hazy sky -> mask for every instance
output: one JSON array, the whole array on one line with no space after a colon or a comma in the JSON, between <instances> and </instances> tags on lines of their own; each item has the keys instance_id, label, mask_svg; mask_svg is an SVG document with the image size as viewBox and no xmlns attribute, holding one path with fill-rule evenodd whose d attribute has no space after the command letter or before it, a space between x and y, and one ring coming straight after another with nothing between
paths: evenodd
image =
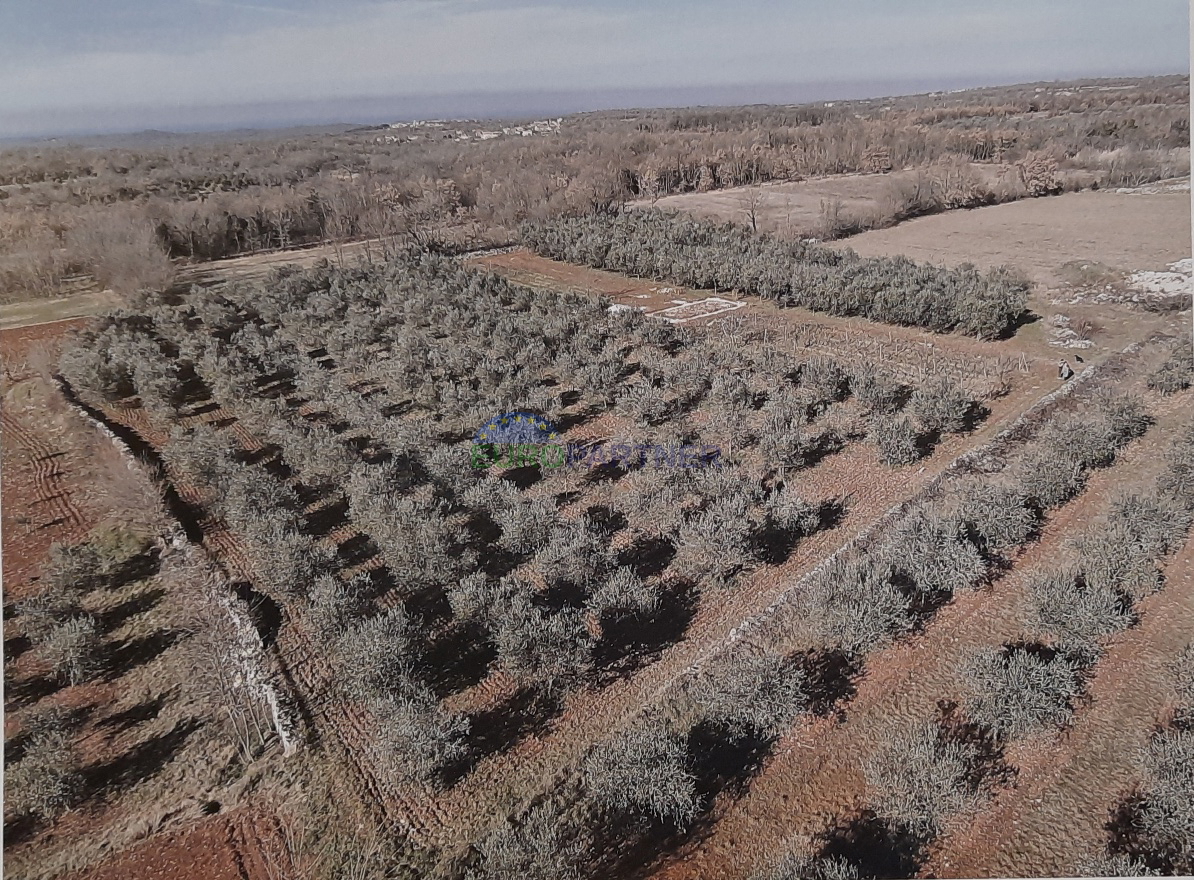
<instances>
[{"instance_id":1,"label":"hazy sky","mask_svg":"<svg viewBox=\"0 0 1194 880\"><path fill-rule=\"evenodd\" d=\"M56 128L73 118L84 127L106 128L106 118L149 127L156 119L185 120L188 108L221 106L235 119L235 106L310 102L335 109L335 99L476 92L587 91L696 87L852 82L1009 82L1072 76L1181 72L1190 65L1187 0L866 0L689 2L462 0L116 0L0 0L0 137Z\"/></svg>"}]
</instances>

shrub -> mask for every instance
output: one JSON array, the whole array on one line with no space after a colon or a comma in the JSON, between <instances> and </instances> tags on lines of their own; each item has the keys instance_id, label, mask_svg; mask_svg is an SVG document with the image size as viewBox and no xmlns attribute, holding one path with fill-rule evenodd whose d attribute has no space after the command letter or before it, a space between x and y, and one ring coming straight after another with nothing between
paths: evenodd
<instances>
[{"instance_id":1,"label":"shrub","mask_svg":"<svg viewBox=\"0 0 1194 880\"><path fill-rule=\"evenodd\" d=\"M881 555L890 561L896 571L911 579L917 591L925 596L950 595L957 589L972 586L982 577L986 569L985 563L975 546L961 536L960 523L950 517L931 513L921 507L900 518L880 548Z\"/></svg>"},{"instance_id":2,"label":"shrub","mask_svg":"<svg viewBox=\"0 0 1194 880\"><path fill-rule=\"evenodd\" d=\"M370 585L368 576L360 573L347 582L332 574L323 574L316 578L310 590L311 618L318 633L324 638L334 642L341 638L349 626L365 616L368 604L366 600Z\"/></svg>"},{"instance_id":3,"label":"shrub","mask_svg":"<svg viewBox=\"0 0 1194 880\"><path fill-rule=\"evenodd\" d=\"M794 490L785 485L767 497L765 503L765 508L769 525L791 533L806 535L811 534L817 530L821 522L821 513L818 507L799 497Z\"/></svg>"},{"instance_id":4,"label":"shrub","mask_svg":"<svg viewBox=\"0 0 1194 880\"><path fill-rule=\"evenodd\" d=\"M1072 716L1074 701L1082 689L1081 662L1067 654L1033 650L1018 645L977 655L964 671L972 692L966 710L973 720L989 729L1001 740L1010 740L1049 725L1063 725Z\"/></svg>"},{"instance_id":5,"label":"shrub","mask_svg":"<svg viewBox=\"0 0 1194 880\"><path fill-rule=\"evenodd\" d=\"M45 574L52 589L66 593L82 594L97 588L102 581L106 567L102 561L97 547L89 542L66 544L55 542L50 547L48 563Z\"/></svg>"},{"instance_id":6,"label":"shrub","mask_svg":"<svg viewBox=\"0 0 1194 880\"><path fill-rule=\"evenodd\" d=\"M1171 553L1184 542L1191 523L1191 512L1183 508L1171 497L1163 495L1156 497L1145 497L1135 494L1119 496L1113 503L1108 519L1115 527L1122 528L1129 541L1140 548L1142 553L1152 559L1158 559Z\"/></svg>"},{"instance_id":7,"label":"shrub","mask_svg":"<svg viewBox=\"0 0 1194 880\"><path fill-rule=\"evenodd\" d=\"M767 412L758 434L759 449L769 464L785 467L800 467L804 465L812 448L811 436L806 432L804 416L799 413L792 415L772 410ZM745 412L736 416L727 414L726 422L735 422L744 429L750 412Z\"/></svg>"},{"instance_id":8,"label":"shrub","mask_svg":"<svg viewBox=\"0 0 1194 880\"><path fill-rule=\"evenodd\" d=\"M911 419L906 416L891 417L881 416L872 421L869 436L878 448L880 460L889 466L895 467L911 464L920 458L920 450L918 444L918 435Z\"/></svg>"},{"instance_id":9,"label":"shrub","mask_svg":"<svg viewBox=\"0 0 1194 880\"><path fill-rule=\"evenodd\" d=\"M507 821L491 832L476 845L483 859L481 869L469 873L468 880L565 880L579 876L578 868L585 848L576 837L576 830L567 826L561 816L547 805L542 804L532 808L520 821Z\"/></svg>"},{"instance_id":10,"label":"shrub","mask_svg":"<svg viewBox=\"0 0 1194 880\"><path fill-rule=\"evenodd\" d=\"M568 684L586 672L591 662L592 638L587 629L582 613L571 608L554 613L533 603L528 595L523 593L511 597L508 603L494 603L491 636L496 646L499 663L517 679L541 683L551 687L560 684Z\"/></svg>"},{"instance_id":11,"label":"shrub","mask_svg":"<svg viewBox=\"0 0 1194 880\"><path fill-rule=\"evenodd\" d=\"M843 368L835 362L826 358L814 357L800 367L799 382L802 388L808 390L815 402L836 402L844 399L849 389L849 377Z\"/></svg>"},{"instance_id":12,"label":"shrub","mask_svg":"<svg viewBox=\"0 0 1194 880\"><path fill-rule=\"evenodd\" d=\"M588 588L604 582L613 566L614 558L602 537L585 522L567 521L560 524L553 530L549 539L535 557L535 567L549 584L562 583Z\"/></svg>"},{"instance_id":13,"label":"shrub","mask_svg":"<svg viewBox=\"0 0 1194 880\"><path fill-rule=\"evenodd\" d=\"M657 388L647 383L640 382L628 386L617 399L617 410L639 427L648 427L661 424L669 418L671 407L662 389Z\"/></svg>"},{"instance_id":14,"label":"shrub","mask_svg":"<svg viewBox=\"0 0 1194 880\"><path fill-rule=\"evenodd\" d=\"M278 523L294 523L294 512L302 508L297 495L291 486L276 479L266 478L245 468L241 468L231 472L230 485L226 487L223 497L218 500L218 512L234 528L243 533L261 532L263 536ZM211 487L217 490L221 488L218 484Z\"/></svg>"},{"instance_id":15,"label":"shrub","mask_svg":"<svg viewBox=\"0 0 1194 880\"><path fill-rule=\"evenodd\" d=\"M689 768L685 746L681 738L669 732L661 721L646 721L599 744L588 755L583 765L583 775L589 790L597 802L617 815L645 813L685 828L695 817L698 807L695 778Z\"/></svg>"},{"instance_id":16,"label":"shrub","mask_svg":"<svg viewBox=\"0 0 1194 880\"><path fill-rule=\"evenodd\" d=\"M816 857L803 848L787 853L772 864L752 875L751 880L861 880L862 876L857 866L838 856Z\"/></svg>"},{"instance_id":17,"label":"shrub","mask_svg":"<svg viewBox=\"0 0 1194 880\"><path fill-rule=\"evenodd\" d=\"M1106 431L1106 443L1117 450L1146 431L1150 421L1144 407L1143 400L1136 394L1120 393L1110 389L1102 388L1096 392L1095 406L1104 424L1100 424L1100 429Z\"/></svg>"},{"instance_id":18,"label":"shrub","mask_svg":"<svg viewBox=\"0 0 1194 880\"><path fill-rule=\"evenodd\" d=\"M1020 483L1046 508L1056 507L1075 496L1085 484L1086 474L1091 468L1107 466L1113 461L1116 451L1145 431L1148 421L1138 397L1099 391L1085 410L1060 416L1047 424L1030 447L1019 467Z\"/></svg>"},{"instance_id":19,"label":"shrub","mask_svg":"<svg viewBox=\"0 0 1194 880\"><path fill-rule=\"evenodd\" d=\"M151 552L151 542L144 534L123 524L104 523L89 532L87 543L92 549L98 562L99 573L108 582L130 563Z\"/></svg>"},{"instance_id":20,"label":"shrub","mask_svg":"<svg viewBox=\"0 0 1194 880\"><path fill-rule=\"evenodd\" d=\"M1180 437L1166 452L1166 468L1158 481L1159 494L1174 501L1178 506L1187 511L1194 511L1194 422L1184 428Z\"/></svg>"},{"instance_id":21,"label":"shrub","mask_svg":"<svg viewBox=\"0 0 1194 880\"><path fill-rule=\"evenodd\" d=\"M673 564L678 573L699 583L717 587L725 586L740 571L753 563L755 559L751 545L755 527L750 519L748 500L737 493L716 498L707 508L688 517L679 529L676 544L677 551Z\"/></svg>"},{"instance_id":22,"label":"shrub","mask_svg":"<svg viewBox=\"0 0 1194 880\"><path fill-rule=\"evenodd\" d=\"M914 832L927 837L936 835L947 818L973 805L977 799L967 785L968 767L974 758L974 748L952 739L944 739L936 724L926 723L895 731L881 745L877 753L863 765L877 813L904 825Z\"/></svg>"},{"instance_id":23,"label":"shrub","mask_svg":"<svg viewBox=\"0 0 1194 880\"><path fill-rule=\"evenodd\" d=\"M481 619L490 614L493 603L496 597L495 588L489 577L482 572L475 572L446 587L447 598L455 618L462 620L472 620Z\"/></svg>"},{"instance_id":24,"label":"shrub","mask_svg":"<svg viewBox=\"0 0 1194 880\"><path fill-rule=\"evenodd\" d=\"M1144 756L1149 781L1141 814L1141 823L1150 846L1172 863L1176 873L1187 873L1194 865L1194 730L1175 728L1160 732L1153 737Z\"/></svg>"},{"instance_id":25,"label":"shrub","mask_svg":"<svg viewBox=\"0 0 1194 880\"><path fill-rule=\"evenodd\" d=\"M265 520L247 532L252 549L253 562L259 584L273 595L293 597L307 597L317 580L334 569L337 557L333 550L305 535L274 520Z\"/></svg>"},{"instance_id":26,"label":"shrub","mask_svg":"<svg viewBox=\"0 0 1194 880\"><path fill-rule=\"evenodd\" d=\"M464 717L444 710L427 687L411 683L398 694L376 697L370 701L369 707L377 722L373 751L380 761L401 780L427 780L449 763L462 757L467 750L463 740L469 729L469 721Z\"/></svg>"},{"instance_id":27,"label":"shrub","mask_svg":"<svg viewBox=\"0 0 1194 880\"><path fill-rule=\"evenodd\" d=\"M470 443L450 445L436 445L422 456L422 464L428 475L442 493L447 497L453 499L462 497L472 487L484 478L483 471L471 467L470 460L472 451Z\"/></svg>"},{"instance_id":28,"label":"shrub","mask_svg":"<svg viewBox=\"0 0 1194 880\"><path fill-rule=\"evenodd\" d=\"M1086 473L1081 464L1073 459L1065 450L1045 445L1036 445L1029 448L1015 468L1016 478L1028 496L1044 509L1057 508L1079 494L1086 484Z\"/></svg>"},{"instance_id":29,"label":"shrub","mask_svg":"<svg viewBox=\"0 0 1194 880\"><path fill-rule=\"evenodd\" d=\"M87 266L99 284L125 294L148 288L164 289L174 278L174 268L167 254L160 245L152 223L133 207L113 205L102 216L90 215L67 232L66 243L71 252Z\"/></svg>"},{"instance_id":30,"label":"shrub","mask_svg":"<svg viewBox=\"0 0 1194 880\"><path fill-rule=\"evenodd\" d=\"M71 742L71 731L64 713L51 711L39 714L30 722L27 742L21 760L6 773L5 786L6 801L20 814L34 814L50 820L74 805L83 791L84 780L78 755Z\"/></svg>"},{"instance_id":31,"label":"shrub","mask_svg":"<svg viewBox=\"0 0 1194 880\"><path fill-rule=\"evenodd\" d=\"M868 557L847 560L837 556L809 585L807 596L808 610L807 615L814 628L828 647L837 647L856 656L864 656L912 629L912 621L909 598L893 585L891 565Z\"/></svg>"},{"instance_id":32,"label":"shrub","mask_svg":"<svg viewBox=\"0 0 1194 880\"><path fill-rule=\"evenodd\" d=\"M23 633L32 643L42 643L54 629L82 611L76 597L59 590L50 589L25 599L17 600L14 604L19 614Z\"/></svg>"},{"instance_id":33,"label":"shrub","mask_svg":"<svg viewBox=\"0 0 1194 880\"><path fill-rule=\"evenodd\" d=\"M441 499L388 495L360 497L354 494L350 500L350 510L353 517L379 546L388 568L412 589L446 587L476 567L476 554L462 545L460 540L461 530L453 520L455 515L447 502Z\"/></svg>"},{"instance_id":34,"label":"shrub","mask_svg":"<svg viewBox=\"0 0 1194 880\"><path fill-rule=\"evenodd\" d=\"M89 615L79 615L70 618L49 631L38 646L40 655L51 667L56 677L70 685L77 685L91 678L103 667L103 641L94 618Z\"/></svg>"},{"instance_id":35,"label":"shrub","mask_svg":"<svg viewBox=\"0 0 1194 880\"><path fill-rule=\"evenodd\" d=\"M1163 394L1172 394L1187 389L1194 381L1194 349L1189 338L1184 338L1173 349L1165 363L1148 377L1148 387Z\"/></svg>"},{"instance_id":36,"label":"shrub","mask_svg":"<svg viewBox=\"0 0 1194 880\"><path fill-rule=\"evenodd\" d=\"M1026 497L1017 491L986 482L974 482L966 486L966 494L961 506L960 515L969 535L979 549L986 554L1002 553L1024 544L1037 525L1037 516L1029 509Z\"/></svg>"},{"instance_id":37,"label":"shrub","mask_svg":"<svg viewBox=\"0 0 1194 880\"><path fill-rule=\"evenodd\" d=\"M1190 644L1181 652L1171 665L1177 695L1179 700L1190 714L1194 714L1194 644Z\"/></svg>"},{"instance_id":38,"label":"shrub","mask_svg":"<svg viewBox=\"0 0 1194 880\"><path fill-rule=\"evenodd\" d=\"M909 402L909 407L919 422L923 431L927 433L957 433L965 429L968 416L973 405L972 401L963 389L954 382L944 377L938 377L929 380L914 391Z\"/></svg>"},{"instance_id":39,"label":"shrub","mask_svg":"<svg viewBox=\"0 0 1194 880\"><path fill-rule=\"evenodd\" d=\"M403 608L399 607L361 621L346 632L339 641L338 657L344 683L349 693L358 699L405 691L411 679L413 641L415 636L413 624Z\"/></svg>"},{"instance_id":40,"label":"shrub","mask_svg":"<svg viewBox=\"0 0 1194 880\"><path fill-rule=\"evenodd\" d=\"M858 402L864 414L871 415L896 413L901 407L904 399L905 388L891 376L857 368L850 380L851 393Z\"/></svg>"},{"instance_id":41,"label":"shrub","mask_svg":"<svg viewBox=\"0 0 1194 880\"><path fill-rule=\"evenodd\" d=\"M559 519L553 506L543 501L530 501L519 497L518 502L510 503L493 516L502 532L498 542L501 547L516 553L534 553L546 546L552 536L552 530Z\"/></svg>"},{"instance_id":42,"label":"shrub","mask_svg":"<svg viewBox=\"0 0 1194 880\"><path fill-rule=\"evenodd\" d=\"M1162 577L1153 557L1140 545L1123 523L1111 522L1075 542L1075 548L1080 555L1082 575L1091 588L1110 593L1121 593L1135 600L1156 592L1162 586Z\"/></svg>"},{"instance_id":43,"label":"shrub","mask_svg":"<svg viewBox=\"0 0 1194 880\"><path fill-rule=\"evenodd\" d=\"M1155 876L1161 872L1152 870L1144 863L1125 854L1106 854L1085 858L1078 862L1073 875L1079 877L1122 877Z\"/></svg>"},{"instance_id":44,"label":"shrub","mask_svg":"<svg viewBox=\"0 0 1194 880\"><path fill-rule=\"evenodd\" d=\"M109 401L119 400L132 396L135 391L132 366L113 359L108 348L108 336L95 333L84 333L76 344L69 347L62 354L59 364L59 372L75 388Z\"/></svg>"},{"instance_id":45,"label":"shrub","mask_svg":"<svg viewBox=\"0 0 1194 880\"><path fill-rule=\"evenodd\" d=\"M736 738L759 736L769 739L782 735L807 705L806 675L802 669L780 657L736 656L722 656L718 663L704 669L691 684L690 693L706 718L713 721Z\"/></svg>"},{"instance_id":46,"label":"shrub","mask_svg":"<svg viewBox=\"0 0 1194 880\"><path fill-rule=\"evenodd\" d=\"M588 607L599 616L610 613L623 614L647 614L655 611L659 606L660 598L658 589L645 583L630 567L619 567L613 573L589 598Z\"/></svg>"},{"instance_id":47,"label":"shrub","mask_svg":"<svg viewBox=\"0 0 1194 880\"><path fill-rule=\"evenodd\" d=\"M1095 580L1089 581L1075 568L1063 568L1058 570L1038 574L1030 579L1027 586L1034 623L1040 633L1054 636L1060 644L1079 648L1093 644L1100 638L1128 627L1132 622L1132 616L1118 592L1108 583Z\"/></svg>"}]
</instances>

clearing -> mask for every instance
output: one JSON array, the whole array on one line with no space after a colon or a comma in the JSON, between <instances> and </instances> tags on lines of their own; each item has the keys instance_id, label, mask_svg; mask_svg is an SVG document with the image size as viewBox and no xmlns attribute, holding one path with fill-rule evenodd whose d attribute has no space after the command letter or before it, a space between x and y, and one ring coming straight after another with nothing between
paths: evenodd
<instances>
[{"instance_id":1,"label":"clearing","mask_svg":"<svg viewBox=\"0 0 1194 880\"><path fill-rule=\"evenodd\" d=\"M761 232L808 235L822 223L822 206L832 201L840 202L842 212L851 216L866 217L879 211L886 196L896 184L913 181L925 169L886 173L833 175L797 181L768 183L755 187L738 187L701 192L680 193L655 199L639 199L629 204L633 208L654 208L685 211L706 219L748 223L748 204L754 193L758 193L756 212L757 229ZM1015 166L986 163L971 163L966 166L991 189L1006 180L1015 180L1018 172Z\"/></svg>"},{"instance_id":2,"label":"clearing","mask_svg":"<svg viewBox=\"0 0 1194 880\"><path fill-rule=\"evenodd\" d=\"M1163 271L1176 261L1191 256L1191 219L1189 194L1180 192L1130 193L1091 191L1034 199L913 219L892 228L866 232L834 244L852 249L864 256L905 255L913 259L949 266L969 262L985 269L1010 264L1026 272L1038 285L1048 291L1065 291L1083 284L1074 274L1074 262L1102 266L1113 279L1140 270Z\"/></svg>"}]
</instances>

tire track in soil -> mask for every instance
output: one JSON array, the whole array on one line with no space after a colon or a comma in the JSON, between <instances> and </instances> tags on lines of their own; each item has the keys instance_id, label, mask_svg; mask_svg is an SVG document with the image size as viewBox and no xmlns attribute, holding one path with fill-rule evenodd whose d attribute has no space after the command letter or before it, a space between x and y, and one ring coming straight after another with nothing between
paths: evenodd
<instances>
[{"instance_id":1,"label":"tire track in soil","mask_svg":"<svg viewBox=\"0 0 1194 880\"><path fill-rule=\"evenodd\" d=\"M12 437L24 448L33 467L35 502L50 512L47 524L56 524L69 534L75 534L83 527L84 521L82 512L74 502L71 490L64 479L65 475L59 466L58 458L65 453L58 452L23 426L6 405L0 415L0 425L5 435Z\"/></svg>"},{"instance_id":2,"label":"tire track in soil","mask_svg":"<svg viewBox=\"0 0 1194 880\"><path fill-rule=\"evenodd\" d=\"M779 566L759 570L731 592L703 601L682 640L664 651L660 658L628 678L620 679L597 691L589 690L569 695L565 711L545 735L528 737L509 751L481 761L471 774L438 798L451 821L452 839L427 842L442 846L463 846L476 837L498 816L504 816L543 790L546 782L569 770L592 744L619 728L640 708L663 697L679 676L734 637L740 622L764 612L807 572L872 525L884 512L912 497L968 449L986 442L1052 389L1023 384L1006 397L991 402L992 411L978 431L968 436L952 437L940 444L918 470L893 471L876 464L874 451L860 442L795 478L795 489L804 497L817 499L852 493L854 502L837 528L802 539L788 561Z\"/></svg>"},{"instance_id":3,"label":"tire track in soil","mask_svg":"<svg viewBox=\"0 0 1194 880\"><path fill-rule=\"evenodd\" d=\"M338 707L331 712L322 696L335 686L335 672L322 653L319 640L292 618L271 651L282 677L298 684L302 691L295 695L308 710L305 714L320 721L316 734L334 745L341 754L343 764L355 778L362 803L381 807L388 822L402 822L413 819L413 831L426 835L430 829L418 819L421 811L417 802L408 796L399 796L381 781L381 777L368 759L370 739L368 723L355 708ZM223 522L210 517L200 521L204 545L239 579L255 583L256 574L250 557L237 537ZM155 428L143 409L132 407L113 407L110 414L158 449L168 441L167 435ZM204 495L197 486L184 480L173 483L179 495L190 503L201 507ZM243 443L247 440L249 448L261 448L243 427L233 435Z\"/></svg>"},{"instance_id":4,"label":"tire track in soil","mask_svg":"<svg viewBox=\"0 0 1194 880\"><path fill-rule=\"evenodd\" d=\"M926 869L940 876L1015 876L1072 874L1080 857L1102 851L1107 840L1105 826L1118 802L1141 775L1137 758L1172 699L1166 666L1194 637L1194 539L1193 535L1164 567L1166 582L1159 592L1137 603L1140 623L1105 641L1106 653L1096 665L1088 689L1089 703L1059 739L1056 748L1036 750L1021 764L1017 787L1000 792L994 804L968 827L942 840ZM1190 397L1172 402L1189 410Z\"/></svg>"},{"instance_id":5,"label":"tire track in soil","mask_svg":"<svg viewBox=\"0 0 1194 880\"><path fill-rule=\"evenodd\" d=\"M1024 582L1034 569L1054 563L1061 547L1108 507L1117 490L1152 476L1171 435L1162 425L1154 425L1144 436L1121 451L1112 467L1093 471L1084 493L1057 511L1046 521L1039 539L1016 556L1013 569L988 588L960 594L937 613L920 634L895 644L870 659L853 698L844 705L846 720L802 718L790 733L779 740L745 795L735 802L727 798L712 808L716 822L709 834L663 862L652 876L660 878L739 878L766 865L768 859L782 854L785 841L794 835L817 836L838 820L868 806L868 794L861 766L887 731L904 723L933 719L943 698L962 702L966 690L959 671L969 657L984 647L995 647L1022 636L1025 605ZM949 873L958 876L982 876L977 862L967 871ZM1022 763L1019 754L1009 749L1008 764ZM1029 745L1026 754L1042 750L1040 741ZM1016 877L1040 874L1022 867ZM964 823L972 817L959 817L955 822Z\"/></svg>"}]
</instances>

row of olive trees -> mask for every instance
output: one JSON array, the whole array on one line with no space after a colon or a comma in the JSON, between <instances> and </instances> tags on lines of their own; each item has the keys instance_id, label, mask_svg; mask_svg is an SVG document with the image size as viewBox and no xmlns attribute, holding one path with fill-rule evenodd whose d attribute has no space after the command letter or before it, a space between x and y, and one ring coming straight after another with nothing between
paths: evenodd
<instances>
[{"instance_id":1,"label":"row of olive trees","mask_svg":"<svg viewBox=\"0 0 1194 880\"><path fill-rule=\"evenodd\" d=\"M1168 451L1168 466L1150 495L1126 494L1115 500L1105 518L1068 543L1068 560L1032 574L1027 582L1028 605L1027 636L1032 641L1013 644L976 656L966 671L973 691L969 709L972 718L1005 741L1039 729L1065 724L1072 715L1086 675L1100 655L1102 640L1136 623L1135 603L1161 588L1162 576L1158 565L1184 541L1194 516L1194 485L1191 481L1189 458L1194 449L1194 435L1189 428Z\"/></svg>"},{"instance_id":2,"label":"row of olive trees","mask_svg":"<svg viewBox=\"0 0 1194 880\"><path fill-rule=\"evenodd\" d=\"M653 827L673 830L688 828L711 804L699 784L701 763L708 760L697 731L713 729L721 743L772 743L809 704L805 672L798 664L775 658L751 656L713 664L691 683L689 698L693 711L680 721L652 714L638 718L594 745L587 752L563 797L548 801L498 827L475 844L476 864L468 876L477 880L509 877L514 866L527 877L576 877L585 865L616 863L616 854L601 851L594 839L601 833L610 841ZM565 810L560 802L579 801L580 809Z\"/></svg>"},{"instance_id":3,"label":"row of olive trees","mask_svg":"<svg viewBox=\"0 0 1194 880\"><path fill-rule=\"evenodd\" d=\"M1155 731L1138 756L1142 773L1138 784L1120 810L1127 818L1128 828L1117 829L1102 852L1089 854L1078 862L1076 873L1082 876L1131 876L1186 875L1194 871L1194 644L1190 644L1176 657L1167 670L1172 676L1176 701L1172 719Z\"/></svg>"},{"instance_id":4,"label":"row of olive trees","mask_svg":"<svg viewBox=\"0 0 1194 880\"><path fill-rule=\"evenodd\" d=\"M126 529L105 527L93 530L86 540L75 544L52 544L38 594L15 602L18 624L31 643L38 659L61 684L76 685L92 679L104 670L110 659L98 616L84 609L84 601L94 592L119 587L132 578L148 573L155 562L145 538ZM50 818L76 804L86 788L81 755L75 743L83 715L57 707L37 711L21 720L19 739L19 759L6 775L5 794L17 813Z\"/></svg>"},{"instance_id":5,"label":"row of olive trees","mask_svg":"<svg viewBox=\"0 0 1194 880\"><path fill-rule=\"evenodd\" d=\"M658 211L638 211L621 214L563 218L523 226L522 240L537 252L550 258L698 288L740 291L773 299L782 304L838 315L858 315L886 323L916 326L939 332L959 331L982 338L994 338L1014 329L1024 313L1029 283L1006 268L983 274L971 266L948 269L916 263L905 258L861 258L853 253L753 234L750 230L732 225L719 225Z\"/></svg>"},{"instance_id":6,"label":"row of olive trees","mask_svg":"<svg viewBox=\"0 0 1194 880\"><path fill-rule=\"evenodd\" d=\"M982 481L960 487L954 499L947 496L909 512L862 557L833 562L811 590L814 598L827 591L828 598L820 602L820 630L846 650L864 654L911 630L916 620L911 608L933 604L984 576L991 563L1012 553L1035 533L1042 512L1078 492L1089 468L1108 464L1118 448L1144 429L1144 418L1133 401L1100 396L1083 413L1063 414L1044 424L1011 468L1012 486ZM1039 577L1030 584L1031 607L1038 634L1059 645L1019 644L976 656L964 671L973 691L967 706L969 716L1000 742L1069 719L1097 638L1131 622L1119 594L1141 589L1140 575L1184 537L1190 518L1191 488L1169 475L1156 502L1131 496L1116 504L1106 524L1074 543L1084 555L1082 570L1066 569ZM977 807L983 798L981 760L975 743L936 723L894 724L863 768L876 815L891 829L923 844L940 834L949 818ZM810 841L795 841L791 850L758 873L759 880L785 880L796 877L859 877L859 866L838 856L820 856ZM1094 439L1062 454L1068 478L1060 489L1040 482L1050 469L1041 463L1042 452L1057 449L1079 419L1094 428ZM1183 474L1190 469L1179 454L1171 460Z\"/></svg>"}]
</instances>

